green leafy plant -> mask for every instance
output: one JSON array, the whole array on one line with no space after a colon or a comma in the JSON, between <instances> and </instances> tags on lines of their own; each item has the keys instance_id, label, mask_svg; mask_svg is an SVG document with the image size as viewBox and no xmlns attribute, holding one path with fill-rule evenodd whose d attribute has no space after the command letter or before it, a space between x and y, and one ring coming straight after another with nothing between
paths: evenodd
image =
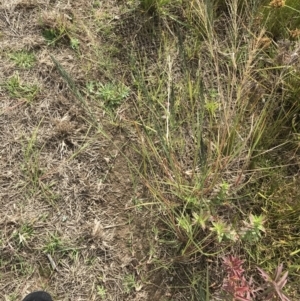
<instances>
[{"instance_id":1,"label":"green leafy plant","mask_svg":"<svg viewBox=\"0 0 300 301\"><path fill-rule=\"evenodd\" d=\"M225 201L227 196L228 196L230 187L230 184L223 180L221 184L220 183L220 187L217 197L217 202L220 203L224 202Z\"/></svg>"},{"instance_id":2,"label":"green leafy plant","mask_svg":"<svg viewBox=\"0 0 300 301\"><path fill-rule=\"evenodd\" d=\"M210 212L209 211L205 211L202 209L200 209L200 212L194 212L192 213L193 217L193 224L199 224L201 226L202 230L205 230L207 227L207 223L212 217Z\"/></svg>"},{"instance_id":3,"label":"green leafy plant","mask_svg":"<svg viewBox=\"0 0 300 301\"><path fill-rule=\"evenodd\" d=\"M243 221L244 226L242 229L240 234L242 238L250 242L257 242L260 238L261 240L261 233L266 231L264 226L263 225L265 222L265 216L261 215L258 216L251 214L249 216L249 221Z\"/></svg>"},{"instance_id":4,"label":"green leafy plant","mask_svg":"<svg viewBox=\"0 0 300 301\"><path fill-rule=\"evenodd\" d=\"M235 241L238 239L237 233L236 232L232 227L221 220L217 220L219 221L212 221L212 226L210 229L211 231L216 233L218 242L220 243L225 238L230 240Z\"/></svg>"},{"instance_id":5,"label":"green leafy plant","mask_svg":"<svg viewBox=\"0 0 300 301\"><path fill-rule=\"evenodd\" d=\"M44 37L48 44L49 45L55 44L59 41L63 39L66 35L65 29L63 28L55 29L57 28L45 28L42 32L43 37Z\"/></svg>"},{"instance_id":6,"label":"green leafy plant","mask_svg":"<svg viewBox=\"0 0 300 301\"><path fill-rule=\"evenodd\" d=\"M98 296L102 299L100 300L105 300L106 298L107 293L105 288L101 285L97 285L97 292Z\"/></svg>"},{"instance_id":7,"label":"green leafy plant","mask_svg":"<svg viewBox=\"0 0 300 301\"><path fill-rule=\"evenodd\" d=\"M215 101L207 101L205 105L205 108L209 113L211 117L215 117L216 115L216 111L217 111L219 107L219 103Z\"/></svg>"},{"instance_id":8,"label":"green leafy plant","mask_svg":"<svg viewBox=\"0 0 300 301\"><path fill-rule=\"evenodd\" d=\"M103 83L93 82L89 82L86 86L86 90L89 95L93 95L98 99L103 101L105 106L109 108L114 108L120 105L124 99L125 100L128 97L130 93L130 89L123 84L110 83L102 84Z\"/></svg>"},{"instance_id":9,"label":"green leafy plant","mask_svg":"<svg viewBox=\"0 0 300 301\"><path fill-rule=\"evenodd\" d=\"M77 51L79 48L80 43L78 39L76 38L74 38L70 37L70 44L71 48Z\"/></svg>"}]
</instances>

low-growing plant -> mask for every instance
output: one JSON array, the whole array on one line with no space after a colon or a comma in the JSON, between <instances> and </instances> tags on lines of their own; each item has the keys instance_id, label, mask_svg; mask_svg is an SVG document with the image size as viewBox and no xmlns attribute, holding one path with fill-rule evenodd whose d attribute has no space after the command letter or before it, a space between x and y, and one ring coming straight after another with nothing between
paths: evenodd
<instances>
[{"instance_id":1,"label":"low-growing plant","mask_svg":"<svg viewBox=\"0 0 300 301\"><path fill-rule=\"evenodd\" d=\"M249 221L243 221L244 227L242 227L240 234L241 238L244 239L249 242L256 242L260 240L261 238L261 233L265 233L265 228L263 224L265 223L265 216L261 215L258 216L251 214L249 216Z\"/></svg>"},{"instance_id":2,"label":"low-growing plant","mask_svg":"<svg viewBox=\"0 0 300 301\"><path fill-rule=\"evenodd\" d=\"M70 44L71 48L77 51L78 50L79 50L80 41L76 38L70 37Z\"/></svg>"},{"instance_id":3,"label":"low-growing plant","mask_svg":"<svg viewBox=\"0 0 300 301\"><path fill-rule=\"evenodd\" d=\"M132 292L132 291L137 289L137 282L134 275L132 274L128 274L124 276L123 282L123 286L126 293L128 293Z\"/></svg>"},{"instance_id":4,"label":"low-growing plant","mask_svg":"<svg viewBox=\"0 0 300 301\"><path fill-rule=\"evenodd\" d=\"M43 28L42 34L46 41L47 41L48 45L54 45L58 42L62 40L65 36L67 36L66 32L64 28L45 28L44 30Z\"/></svg>"},{"instance_id":5,"label":"low-growing plant","mask_svg":"<svg viewBox=\"0 0 300 301\"><path fill-rule=\"evenodd\" d=\"M103 84L98 82L88 82L86 86L86 92L90 95L95 97L104 103L104 107L111 108L115 108L121 104L129 95L130 94L130 90L128 87L121 83L113 83L111 82Z\"/></svg>"},{"instance_id":6,"label":"low-growing plant","mask_svg":"<svg viewBox=\"0 0 300 301\"><path fill-rule=\"evenodd\" d=\"M30 225L26 223L22 225L18 230L14 231L13 236L18 245L25 246L27 245L28 241L32 235L33 233L33 227Z\"/></svg>"},{"instance_id":7,"label":"low-growing plant","mask_svg":"<svg viewBox=\"0 0 300 301\"><path fill-rule=\"evenodd\" d=\"M247 220L242 221L242 226L240 225L233 227L233 225L229 223L224 221L220 218L216 218L208 211L203 211L202 208L198 214L195 209L192 214L193 218L191 219L188 215L182 216L177 218L178 226L183 229L188 236L192 236L197 231L199 224L203 230L207 229L216 235L217 241L220 243L225 240L227 240L235 242L239 240L241 241L245 241L249 243L254 243L259 241L262 237L262 233L264 233L265 229L263 225L265 221L265 217L262 215L257 216L252 214L249 215L249 221Z\"/></svg>"},{"instance_id":8,"label":"low-growing plant","mask_svg":"<svg viewBox=\"0 0 300 301\"><path fill-rule=\"evenodd\" d=\"M34 54L26 51L19 51L8 54L8 56L12 62L13 61L18 67L25 69L33 67L34 64L36 60Z\"/></svg>"},{"instance_id":9,"label":"low-growing plant","mask_svg":"<svg viewBox=\"0 0 300 301\"><path fill-rule=\"evenodd\" d=\"M10 97L22 99L24 98L28 100L30 102L34 99L39 91L39 87L35 84L33 84L23 83L18 73L15 73L14 75L9 78L2 84L5 89L9 92Z\"/></svg>"},{"instance_id":10,"label":"low-growing plant","mask_svg":"<svg viewBox=\"0 0 300 301\"><path fill-rule=\"evenodd\" d=\"M100 298L101 300L105 300L107 294L106 291L105 287L101 285L97 285L97 294Z\"/></svg>"},{"instance_id":11,"label":"low-growing plant","mask_svg":"<svg viewBox=\"0 0 300 301\"><path fill-rule=\"evenodd\" d=\"M212 221L212 226L210 229L211 231L216 233L217 239L217 240L219 243L226 239L234 241L238 240L237 239L237 234L235 230L229 225L223 221L222 220L218 220L216 221Z\"/></svg>"},{"instance_id":12,"label":"low-growing plant","mask_svg":"<svg viewBox=\"0 0 300 301\"><path fill-rule=\"evenodd\" d=\"M221 300L236 301L251 301L256 300L257 297L260 300L272 300L291 301L283 292L283 288L287 282L288 272L283 273L283 264L281 264L277 267L275 272L273 276L271 276L263 270L259 268L256 269L260 272L260 274L264 281L261 285L255 285L253 279L248 280L245 278L243 265L244 261L237 257L232 256L228 256L223 258L223 264L226 270L226 274L223 282L221 295L223 299Z\"/></svg>"},{"instance_id":13,"label":"low-growing plant","mask_svg":"<svg viewBox=\"0 0 300 301\"><path fill-rule=\"evenodd\" d=\"M286 285L287 281L288 271L287 271L283 273L283 264L280 264L276 269L273 275L271 276L266 272L260 268L256 268L259 270L261 277L264 279L265 283L259 288L259 291L262 291L259 296L265 298L265 300L271 300L278 299L282 301L290 301L290 299L284 294L282 290L285 285Z\"/></svg>"},{"instance_id":14,"label":"low-growing plant","mask_svg":"<svg viewBox=\"0 0 300 301\"><path fill-rule=\"evenodd\" d=\"M55 234L51 234L48 240L48 241L44 247L44 249L43 249L45 253L52 255L58 251L60 251L63 249L64 245L62 240L59 236Z\"/></svg>"},{"instance_id":15,"label":"low-growing plant","mask_svg":"<svg viewBox=\"0 0 300 301\"><path fill-rule=\"evenodd\" d=\"M244 275L244 270L242 266L244 262L237 257L232 256L228 256L223 259L223 264L226 270L226 275L223 281L221 296L225 299L222 300L235 301L237 300L242 301L251 301L251 296L252 290L251 285L246 279Z\"/></svg>"}]
</instances>

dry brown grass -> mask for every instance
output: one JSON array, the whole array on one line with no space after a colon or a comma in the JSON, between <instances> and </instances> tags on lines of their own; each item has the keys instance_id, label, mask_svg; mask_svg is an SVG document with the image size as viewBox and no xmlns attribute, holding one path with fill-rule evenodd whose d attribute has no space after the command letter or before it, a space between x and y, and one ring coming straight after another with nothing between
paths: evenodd
<instances>
[{"instance_id":1,"label":"dry brown grass","mask_svg":"<svg viewBox=\"0 0 300 301\"><path fill-rule=\"evenodd\" d=\"M0 92L1 104L0 119L1 135L0 218L0 300L19 300L28 292L39 289L47 289L55 300L160 300L153 291L141 284L141 279L147 272L147 244L148 220L143 213L125 208L130 206L135 195L126 161L120 152L127 152L126 147L127 136L119 130L112 129L106 121L101 108L94 108L94 114L109 138L104 138L89 122L89 117L69 90L50 58L50 53L60 62L79 86L87 82L87 77L99 80L105 77L98 68L102 40L97 34L93 19L103 22L98 11L92 8L93 1L34 1L3 1L0 8L1 43L0 82L4 82L17 71L21 79L27 83L37 82L40 94L30 103L23 99L10 97L2 85ZM71 49L68 39L60 39L56 46L48 46L42 35L43 28L63 28L69 34L75 34L81 46L78 52ZM18 68L6 55L23 49L35 54L36 61L30 69ZM116 3L107 1L104 17L116 12ZM106 58L101 57L104 66Z\"/></svg>"}]
</instances>

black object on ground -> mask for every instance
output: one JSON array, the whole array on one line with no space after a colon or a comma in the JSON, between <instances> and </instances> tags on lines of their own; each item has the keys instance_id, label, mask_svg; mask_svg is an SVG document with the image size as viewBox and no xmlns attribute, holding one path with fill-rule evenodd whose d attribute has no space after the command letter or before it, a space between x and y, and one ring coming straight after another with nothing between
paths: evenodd
<instances>
[{"instance_id":1,"label":"black object on ground","mask_svg":"<svg viewBox=\"0 0 300 301\"><path fill-rule=\"evenodd\" d=\"M47 292L41 291L36 291L31 293L24 298L23 301L53 301L51 297Z\"/></svg>"}]
</instances>

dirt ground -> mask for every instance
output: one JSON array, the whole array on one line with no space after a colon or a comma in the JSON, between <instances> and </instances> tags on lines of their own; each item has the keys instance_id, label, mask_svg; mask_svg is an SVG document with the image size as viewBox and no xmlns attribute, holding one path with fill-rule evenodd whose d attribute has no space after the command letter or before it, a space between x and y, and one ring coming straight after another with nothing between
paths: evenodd
<instances>
[{"instance_id":1,"label":"dirt ground","mask_svg":"<svg viewBox=\"0 0 300 301\"><path fill-rule=\"evenodd\" d=\"M0 5L0 162L0 300L21 300L27 293L40 289L46 289L56 300L168 300L171 295L161 274L152 277L153 283L143 281L151 270L150 241L152 218L146 210L136 210L134 201L144 194L133 177L123 153L130 157L130 133L110 124L101 108L93 108L99 125L98 129L92 126L87 112L71 91L51 59L50 54L64 67L78 86L83 86L88 79L100 80L105 76L95 62L98 58L95 53L101 51L101 43L105 43L95 29L98 25L92 22L95 15L100 23L119 18L118 2L108 0L97 8L93 0L1 0ZM75 42L79 42L79 49L70 47L68 34L63 37L59 43L50 46L43 34L44 28L57 26L56 22L74 29ZM24 68L11 59L11 54L25 51L35 54L34 66ZM115 76L114 69L108 68L103 56L103 68L107 68L106 76ZM38 88L29 97L25 90L33 86ZM13 87L13 78L17 84ZM122 117L121 112L117 119Z\"/></svg>"}]
</instances>

